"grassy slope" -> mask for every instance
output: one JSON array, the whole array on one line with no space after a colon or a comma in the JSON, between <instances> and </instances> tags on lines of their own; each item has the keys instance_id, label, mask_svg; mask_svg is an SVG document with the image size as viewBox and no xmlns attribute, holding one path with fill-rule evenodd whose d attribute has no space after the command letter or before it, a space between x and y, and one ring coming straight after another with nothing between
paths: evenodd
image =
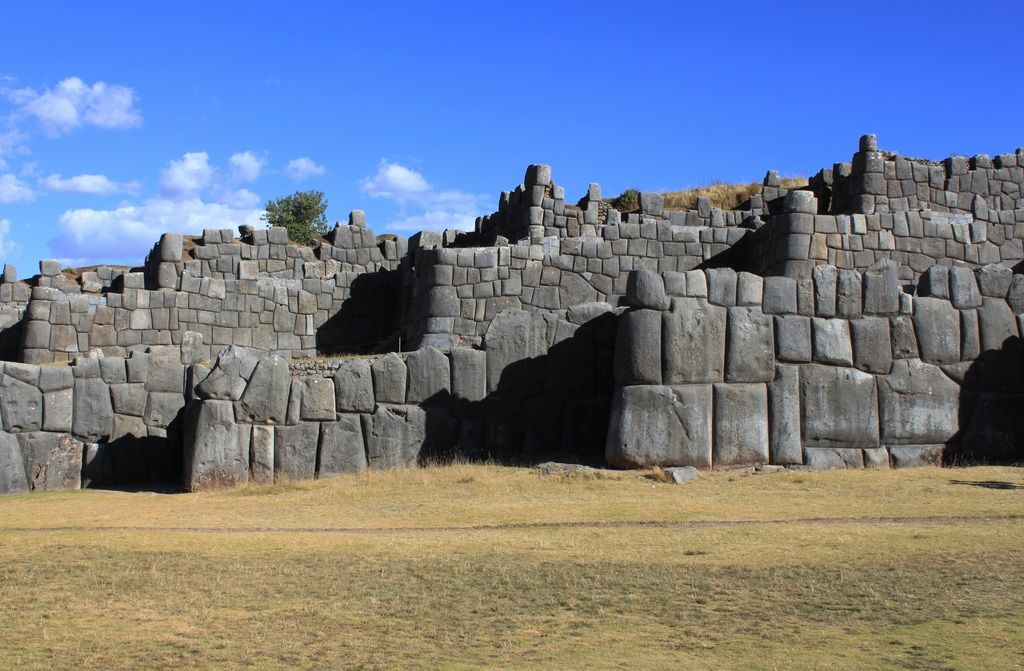
<instances>
[{"instance_id":1,"label":"grassy slope","mask_svg":"<svg viewBox=\"0 0 1024 671\"><path fill-rule=\"evenodd\" d=\"M748 476L718 473L681 487L627 475L610 480L540 478L526 470L458 466L193 495L74 492L0 498L0 616L5 632L0 668L311 668L821 668L1018 669L1024 661L1024 470L991 468ZM590 526L529 526L590 521Z\"/></svg>"}]
</instances>

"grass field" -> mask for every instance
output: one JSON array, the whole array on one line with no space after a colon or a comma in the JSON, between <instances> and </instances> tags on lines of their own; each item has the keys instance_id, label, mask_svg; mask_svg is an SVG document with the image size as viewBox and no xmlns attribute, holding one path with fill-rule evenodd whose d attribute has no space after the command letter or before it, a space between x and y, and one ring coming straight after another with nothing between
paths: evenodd
<instances>
[{"instance_id":1,"label":"grass field","mask_svg":"<svg viewBox=\"0 0 1024 671\"><path fill-rule=\"evenodd\" d=\"M714 473L679 487L634 474L603 478L543 478L526 469L458 465L199 494L168 494L85 491L0 497L0 669L287 669L480 669L1012 669L1024 667L1024 468L988 468L769 474Z\"/></svg>"}]
</instances>

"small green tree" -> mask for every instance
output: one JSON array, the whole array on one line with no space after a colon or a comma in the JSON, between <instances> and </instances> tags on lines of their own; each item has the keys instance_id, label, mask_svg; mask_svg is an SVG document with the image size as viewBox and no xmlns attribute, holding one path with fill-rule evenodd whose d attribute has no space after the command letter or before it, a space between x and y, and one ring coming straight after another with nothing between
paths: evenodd
<instances>
[{"instance_id":1,"label":"small green tree","mask_svg":"<svg viewBox=\"0 0 1024 671\"><path fill-rule=\"evenodd\" d=\"M324 192L312 190L299 192L266 203L266 211L262 218L267 221L268 227L277 226L286 228L291 241L302 244L313 244L327 233L327 220L325 214L328 205Z\"/></svg>"}]
</instances>

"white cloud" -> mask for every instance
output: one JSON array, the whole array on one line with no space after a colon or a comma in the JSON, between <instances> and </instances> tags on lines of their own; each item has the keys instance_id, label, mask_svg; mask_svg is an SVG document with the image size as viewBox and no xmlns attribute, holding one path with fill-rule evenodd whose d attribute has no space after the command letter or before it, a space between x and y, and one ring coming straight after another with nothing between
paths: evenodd
<instances>
[{"instance_id":1,"label":"white cloud","mask_svg":"<svg viewBox=\"0 0 1024 671\"><path fill-rule=\"evenodd\" d=\"M319 176L325 174L325 167L316 163L310 157L302 157L291 160L286 166L285 169L286 174L295 181L300 181L313 176Z\"/></svg>"},{"instance_id":2,"label":"white cloud","mask_svg":"<svg viewBox=\"0 0 1024 671\"><path fill-rule=\"evenodd\" d=\"M487 196L468 193L460 190L435 190L422 174L400 164L382 160L376 174L361 180L360 189L371 197L392 200L399 206L399 216L386 226L389 231L412 232L423 230L439 231L450 228L472 231L477 217L484 213L489 200Z\"/></svg>"},{"instance_id":3,"label":"white cloud","mask_svg":"<svg viewBox=\"0 0 1024 671\"><path fill-rule=\"evenodd\" d=\"M361 181L360 186L362 191L373 197L384 197L398 199L408 198L429 192L431 187L422 174L396 163L392 163L382 160L376 174Z\"/></svg>"},{"instance_id":4,"label":"white cloud","mask_svg":"<svg viewBox=\"0 0 1024 671\"><path fill-rule=\"evenodd\" d=\"M14 203L29 202L34 201L37 195L29 185L21 180L13 174L8 173L0 176L0 203Z\"/></svg>"},{"instance_id":5,"label":"white cloud","mask_svg":"<svg viewBox=\"0 0 1024 671\"><path fill-rule=\"evenodd\" d=\"M110 195L120 192L134 193L138 191L140 185L136 182L118 183L101 174L84 174L65 178L59 174L52 174L43 179L39 180L39 187L44 190L61 193L88 195Z\"/></svg>"},{"instance_id":6,"label":"white cloud","mask_svg":"<svg viewBox=\"0 0 1024 671\"><path fill-rule=\"evenodd\" d=\"M265 158L256 154L250 150L243 152L237 152L230 157L229 161L234 179L244 182L251 182L258 179L266 162Z\"/></svg>"},{"instance_id":7,"label":"white cloud","mask_svg":"<svg viewBox=\"0 0 1024 671\"><path fill-rule=\"evenodd\" d=\"M240 189L233 191L226 192L217 197L217 202L227 205L233 208L246 209L259 207L262 201L258 195L247 189Z\"/></svg>"},{"instance_id":8,"label":"white cloud","mask_svg":"<svg viewBox=\"0 0 1024 671\"><path fill-rule=\"evenodd\" d=\"M59 82L56 87L40 91L30 88L0 90L23 114L33 117L47 136L54 137L66 134L83 126L91 126L107 129L134 127L142 124L142 116L135 107L136 95L130 87L98 81L90 85L77 77L70 77Z\"/></svg>"},{"instance_id":9,"label":"white cloud","mask_svg":"<svg viewBox=\"0 0 1024 671\"><path fill-rule=\"evenodd\" d=\"M20 248L17 244L9 238L11 224L10 219L0 219L0 256L5 257L16 252Z\"/></svg>"},{"instance_id":10,"label":"white cloud","mask_svg":"<svg viewBox=\"0 0 1024 671\"><path fill-rule=\"evenodd\" d=\"M0 133L0 170L7 168L7 164L6 157L27 153L27 148L25 144L26 138L24 134L15 129L10 129Z\"/></svg>"},{"instance_id":11,"label":"white cloud","mask_svg":"<svg viewBox=\"0 0 1024 671\"><path fill-rule=\"evenodd\" d=\"M79 259L78 264L88 261L95 261L139 263L162 233L169 231L198 234L205 228L233 228L243 224L259 227L263 210L255 208L237 208L226 204L205 202L196 197L182 200L155 198L139 204L125 204L109 210L77 209L65 211L58 220L60 235L49 242L51 252L59 257Z\"/></svg>"},{"instance_id":12,"label":"white cloud","mask_svg":"<svg viewBox=\"0 0 1024 671\"><path fill-rule=\"evenodd\" d=\"M182 160L172 160L161 173L160 186L161 192L165 195L177 198L189 198L194 197L209 185L213 176L213 169L209 163L209 158L206 152L190 152L183 155Z\"/></svg>"}]
</instances>

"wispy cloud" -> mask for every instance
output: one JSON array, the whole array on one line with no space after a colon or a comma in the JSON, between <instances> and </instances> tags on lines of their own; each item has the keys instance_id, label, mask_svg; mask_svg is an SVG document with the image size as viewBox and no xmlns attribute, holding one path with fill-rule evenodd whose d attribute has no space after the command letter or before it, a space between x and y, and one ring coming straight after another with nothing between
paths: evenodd
<instances>
[{"instance_id":1,"label":"wispy cloud","mask_svg":"<svg viewBox=\"0 0 1024 671\"><path fill-rule=\"evenodd\" d=\"M171 160L161 173L160 184L160 191L166 196L174 198L189 198L194 196L199 192L209 186L213 177L213 169L209 162L209 155L205 152L188 152L179 160Z\"/></svg>"},{"instance_id":2,"label":"wispy cloud","mask_svg":"<svg viewBox=\"0 0 1024 671\"><path fill-rule=\"evenodd\" d=\"M59 174L52 174L38 181L38 185L41 189L52 192L83 195L110 195L118 193L137 193L140 187L139 182L126 182L122 183L111 180L106 176L101 174L83 174L66 178Z\"/></svg>"},{"instance_id":3,"label":"wispy cloud","mask_svg":"<svg viewBox=\"0 0 1024 671\"><path fill-rule=\"evenodd\" d=\"M0 257L6 257L17 252L21 247L9 238L11 225L10 219L0 219Z\"/></svg>"},{"instance_id":4,"label":"wispy cloud","mask_svg":"<svg viewBox=\"0 0 1024 671\"><path fill-rule=\"evenodd\" d=\"M470 231L474 226L475 219L486 211L487 196L469 193L455 189L438 190L419 172L397 163L382 160L376 173L360 181L360 190L371 197L387 199L395 202L399 209L399 216L386 225L387 230L402 232L413 232L423 230L439 231L450 228Z\"/></svg>"},{"instance_id":5,"label":"wispy cloud","mask_svg":"<svg viewBox=\"0 0 1024 671\"><path fill-rule=\"evenodd\" d=\"M251 151L236 152L229 158L229 162L231 169L233 178L241 182L252 182L259 178L266 163L266 158Z\"/></svg>"},{"instance_id":6,"label":"wispy cloud","mask_svg":"<svg viewBox=\"0 0 1024 671\"><path fill-rule=\"evenodd\" d=\"M285 168L285 173L292 179L296 181L301 181L314 176L320 176L325 174L326 170L324 166L317 163L308 157L301 157L289 161Z\"/></svg>"},{"instance_id":7,"label":"wispy cloud","mask_svg":"<svg viewBox=\"0 0 1024 671\"><path fill-rule=\"evenodd\" d=\"M31 117L46 136L53 137L64 135L84 126L92 126L105 129L127 128L142 125L142 115L135 105L137 97L133 89L126 86L98 81L90 85L77 77L69 77L59 82L55 87L39 90L32 88L0 88L0 93L15 106L15 115Z\"/></svg>"},{"instance_id":8,"label":"wispy cloud","mask_svg":"<svg viewBox=\"0 0 1024 671\"><path fill-rule=\"evenodd\" d=\"M239 161L233 159L249 152L234 154L228 161L230 167L215 166L206 152L188 152L180 158L169 161L160 174L159 195L137 202L124 202L113 208L105 209L82 208L67 210L59 218L57 223L60 234L48 242L51 252L59 258L74 259L76 264L97 261L138 263L162 233L169 231L198 234L205 228L223 228L244 225L259 226L263 212L259 195L248 189L237 187L243 175L236 174ZM103 185L100 180L96 180L95 189Z\"/></svg>"},{"instance_id":9,"label":"wispy cloud","mask_svg":"<svg viewBox=\"0 0 1024 671\"><path fill-rule=\"evenodd\" d=\"M36 192L25 182L19 179L16 175L8 173L0 176L0 203L10 204L13 203L24 203L34 201L37 196Z\"/></svg>"}]
</instances>

